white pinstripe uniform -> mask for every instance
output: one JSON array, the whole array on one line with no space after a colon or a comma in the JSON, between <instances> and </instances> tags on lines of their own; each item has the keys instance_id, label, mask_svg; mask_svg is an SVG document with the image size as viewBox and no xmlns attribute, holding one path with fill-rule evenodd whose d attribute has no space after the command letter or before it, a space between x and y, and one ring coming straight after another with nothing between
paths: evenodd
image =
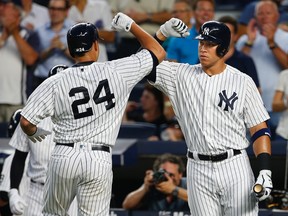
<instances>
[{"instance_id":1,"label":"white pinstripe uniform","mask_svg":"<svg viewBox=\"0 0 288 216\"><path fill-rule=\"evenodd\" d=\"M246 127L250 128L270 118L263 104L261 97L254 83L250 77L234 68L227 65L226 69L221 73L210 77L202 69L201 65L192 65L167 62L162 62L157 68L156 81L155 86L163 90L169 97L171 101L182 130L184 134L188 149L196 160L188 158L187 169L188 189L189 205L192 215L257 215L258 207L255 196L252 190L254 182L254 178L246 151L244 150L250 145L246 137ZM228 159L218 162L205 161L197 160L197 154L212 155L222 153L228 151ZM233 156L233 149L241 150L241 154ZM222 209L218 206L225 206L228 208Z\"/></svg>"},{"instance_id":2,"label":"white pinstripe uniform","mask_svg":"<svg viewBox=\"0 0 288 216\"><path fill-rule=\"evenodd\" d=\"M11 154L6 158L5 159L2 169L0 181L0 191L3 191L8 193L10 189L10 170L12 161L14 156L14 152ZM30 181L29 177L25 174L23 174L23 176L19 186L19 194L22 196L24 196L27 192L29 189ZM27 160L26 161L24 170L27 170ZM26 157L29 158L29 155Z\"/></svg>"},{"instance_id":3,"label":"white pinstripe uniform","mask_svg":"<svg viewBox=\"0 0 288 216\"><path fill-rule=\"evenodd\" d=\"M54 134L48 135L44 141L40 143L34 143L28 139L27 135L21 129L20 125L18 125L9 143L13 147L18 150L24 152L29 152L30 157L25 160L28 161L27 176L31 179L29 188L29 192L25 193L25 199L29 207L25 209L24 216L41 216L43 207L44 185L46 178L47 168L49 159L54 148L55 144L53 140ZM39 126L47 130L52 131L52 122L50 116L39 123ZM70 210L71 215L77 215L77 203L74 203Z\"/></svg>"},{"instance_id":4,"label":"white pinstripe uniform","mask_svg":"<svg viewBox=\"0 0 288 216\"><path fill-rule=\"evenodd\" d=\"M104 146L113 147L116 141L122 118L132 88L152 70L153 65L153 61L150 53L144 49L136 54L126 58L104 63L96 63L92 62L85 64L79 64L65 70L65 72L57 74L46 80L33 92L28 101L21 114L29 121L33 124L37 125L45 116L52 116L52 120L54 124L55 140L58 143L73 143L73 148L62 145L56 145L48 169L47 187L45 193L45 200L44 215L65 215L67 208L76 195L79 207L78 211L80 215L108 215L111 196L112 181L113 177L112 168L112 160L111 153L104 151L90 151L95 146Z\"/></svg>"}]
</instances>

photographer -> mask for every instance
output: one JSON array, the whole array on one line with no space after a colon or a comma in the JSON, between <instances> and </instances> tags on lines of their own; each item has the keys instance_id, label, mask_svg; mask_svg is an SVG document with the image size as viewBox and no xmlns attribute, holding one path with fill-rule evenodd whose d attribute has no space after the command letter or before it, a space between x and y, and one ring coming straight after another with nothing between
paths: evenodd
<instances>
[{"instance_id":1,"label":"photographer","mask_svg":"<svg viewBox=\"0 0 288 216\"><path fill-rule=\"evenodd\" d=\"M153 165L153 170L147 170L145 176L143 185L139 188L137 190L133 191L127 195L122 204L122 208L129 210L135 209L139 210L162 211L189 211L188 205L187 186L186 178L182 177L185 169L184 164L180 157L168 153L160 156L156 159Z\"/></svg>"}]
</instances>

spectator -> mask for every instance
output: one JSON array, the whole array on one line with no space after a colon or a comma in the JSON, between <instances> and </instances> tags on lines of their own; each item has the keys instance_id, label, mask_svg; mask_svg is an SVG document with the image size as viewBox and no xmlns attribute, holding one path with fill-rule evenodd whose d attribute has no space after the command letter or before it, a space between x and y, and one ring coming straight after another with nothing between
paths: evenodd
<instances>
[{"instance_id":1,"label":"spectator","mask_svg":"<svg viewBox=\"0 0 288 216\"><path fill-rule=\"evenodd\" d=\"M172 17L172 8L175 0L141 0L143 1L135 0L127 0L123 1L115 0L109 0L111 8L114 13L123 12L132 18L137 23L146 31L150 34L153 35L161 25ZM129 56L134 53L138 50L140 46L139 42L135 39L131 33L123 32L119 32L119 43L117 46L117 50L115 55L117 59L118 58Z\"/></svg>"},{"instance_id":2,"label":"spectator","mask_svg":"<svg viewBox=\"0 0 288 216\"><path fill-rule=\"evenodd\" d=\"M272 108L274 112L282 112L279 123L276 129L276 132L280 139L284 139L288 140L288 69L284 70L280 74L277 86L276 87L276 92L275 90L272 106Z\"/></svg>"},{"instance_id":3,"label":"spectator","mask_svg":"<svg viewBox=\"0 0 288 216\"><path fill-rule=\"evenodd\" d=\"M50 19L47 7L42 6L37 3L33 2L33 0L19 0L17 1L21 2L23 10L23 17L21 21L21 25L25 27L30 30L33 30L43 25L48 22L49 22Z\"/></svg>"},{"instance_id":4,"label":"spectator","mask_svg":"<svg viewBox=\"0 0 288 216\"><path fill-rule=\"evenodd\" d=\"M184 63L194 64L199 63L198 52L198 41L193 39L199 34L199 29L204 22L211 20L214 18L215 9L215 5L214 0L195 0L193 6L193 11L195 22L194 26L190 30L190 36L186 38L172 38L169 43L167 50L167 58L168 60L177 62Z\"/></svg>"},{"instance_id":5,"label":"spectator","mask_svg":"<svg viewBox=\"0 0 288 216\"><path fill-rule=\"evenodd\" d=\"M151 123L156 125L156 133L155 135L159 137L160 135L160 129L161 125L166 123L166 119L164 113L164 97L163 93L154 87L148 84L146 84L143 91L142 95L140 99L140 104L136 102L132 101L128 102L123 118L122 122L127 122L131 121L138 122L146 122Z\"/></svg>"},{"instance_id":6,"label":"spectator","mask_svg":"<svg viewBox=\"0 0 288 216\"><path fill-rule=\"evenodd\" d=\"M160 138L156 136L152 136L147 140L154 141L162 140L165 141L174 141L172 142L179 141L184 141L185 139L180 127L180 126L177 120L174 118L175 119L168 120L166 124L161 125Z\"/></svg>"},{"instance_id":7,"label":"spectator","mask_svg":"<svg viewBox=\"0 0 288 216\"><path fill-rule=\"evenodd\" d=\"M189 30L192 28L192 24L194 21L193 13L192 9L191 2L187 0L176 0L173 6L173 10L172 13L173 17L177 18L181 20L188 26ZM163 47L167 50L168 47L171 40L171 38L168 38L163 45ZM172 39L175 40L176 38Z\"/></svg>"},{"instance_id":8,"label":"spectator","mask_svg":"<svg viewBox=\"0 0 288 216\"><path fill-rule=\"evenodd\" d=\"M39 54L39 60L34 72L34 79L33 83L34 85L33 89L34 89L47 78L49 70L54 66L60 64L64 64L70 66L75 62L71 57L67 48L66 34L68 30L74 23L72 20L67 19L69 7L69 0L50 0L48 7L50 19L50 22L41 27L36 29L33 38L35 48Z\"/></svg>"},{"instance_id":9,"label":"spectator","mask_svg":"<svg viewBox=\"0 0 288 216\"><path fill-rule=\"evenodd\" d=\"M271 1L259 1L256 7L256 14L255 12L256 19L252 19L247 27L247 34L240 37L237 42L236 49L241 50L248 55L251 56L255 63L261 88L263 101L271 118L269 120L269 125L272 132L272 139L274 138L275 132L281 113L275 112L272 111L272 102L275 89L279 78L279 74L287 64L288 42L288 33L278 28L277 23L279 16L277 5Z\"/></svg>"},{"instance_id":10,"label":"spectator","mask_svg":"<svg viewBox=\"0 0 288 216\"><path fill-rule=\"evenodd\" d=\"M128 194L124 200L122 204L124 209L137 209L155 211L189 211L188 203L187 202L188 198L187 193L187 182L185 177L183 177L185 169L184 163L179 156L174 155L166 153L160 156L155 160L153 166L153 170L147 170L145 174L143 185L136 190Z\"/></svg>"},{"instance_id":11,"label":"spectator","mask_svg":"<svg viewBox=\"0 0 288 216\"><path fill-rule=\"evenodd\" d=\"M219 18L219 21L225 23L228 27L230 29L231 35L230 47L228 52L224 57L225 60L227 64L234 67L242 72L246 73L248 75L252 78L256 85L259 91L261 92L258 76L256 69L256 67L252 58L244 53L239 51L235 48L235 44L237 40L238 36L238 27L237 20L234 18L230 16L224 16Z\"/></svg>"},{"instance_id":12,"label":"spectator","mask_svg":"<svg viewBox=\"0 0 288 216\"><path fill-rule=\"evenodd\" d=\"M26 88L26 74L27 70L26 66L31 66L36 62L38 55L31 45L31 40L29 32L24 28L20 26L21 16L21 8L8 0L0 0L0 23L1 27L0 30L1 34L0 39L0 62L1 66L0 75L1 76L0 83L0 122L8 122L11 116L17 109L21 108L26 101L27 97L25 92Z\"/></svg>"},{"instance_id":13,"label":"spectator","mask_svg":"<svg viewBox=\"0 0 288 216\"><path fill-rule=\"evenodd\" d=\"M250 20L254 18L255 12L255 8L257 4L260 1L253 1L246 5L244 9L240 15L238 22L239 22L239 37L246 33L247 31L247 26ZM279 26L283 26L283 27L287 26L288 18L287 10L286 12L285 9L282 5L283 0L271 0L276 3L280 16L278 22ZM263 0L266 1L268 0Z\"/></svg>"},{"instance_id":14,"label":"spectator","mask_svg":"<svg viewBox=\"0 0 288 216\"><path fill-rule=\"evenodd\" d=\"M105 44L114 42L115 38L115 32L111 31L112 13L111 9L109 5L106 1L96 1L92 2L87 0L70 0L71 7L69 11L68 18L77 22L89 22L94 24L99 30L99 37L104 39L100 41L99 47L101 51L98 61L99 62L107 61L108 59Z\"/></svg>"}]
</instances>

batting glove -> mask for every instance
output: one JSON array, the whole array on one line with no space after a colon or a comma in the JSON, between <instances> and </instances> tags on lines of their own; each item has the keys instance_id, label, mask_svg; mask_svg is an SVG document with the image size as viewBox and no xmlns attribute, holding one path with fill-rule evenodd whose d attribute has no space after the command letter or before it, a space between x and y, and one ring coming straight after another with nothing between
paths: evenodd
<instances>
[{"instance_id":1,"label":"batting glove","mask_svg":"<svg viewBox=\"0 0 288 216\"><path fill-rule=\"evenodd\" d=\"M258 184L263 186L262 192L258 193L255 193L259 201L265 200L270 194L272 190L273 186L271 176L272 176L272 172L269 170L261 170L253 187Z\"/></svg>"},{"instance_id":2,"label":"batting glove","mask_svg":"<svg viewBox=\"0 0 288 216\"><path fill-rule=\"evenodd\" d=\"M39 127L38 126L36 132L32 135L28 136L28 137L31 141L35 143L37 141L41 142L41 141L45 139L47 135L51 134L51 132Z\"/></svg>"},{"instance_id":3,"label":"batting glove","mask_svg":"<svg viewBox=\"0 0 288 216\"><path fill-rule=\"evenodd\" d=\"M190 35L190 34L188 31L188 27L179 19L175 18L171 18L171 19L167 21L159 27L161 32L166 38L170 36L177 37L186 37Z\"/></svg>"},{"instance_id":4,"label":"batting glove","mask_svg":"<svg viewBox=\"0 0 288 216\"><path fill-rule=\"evenodd\" d=\"M134 21L133 19L132 19L128 16L120 12L113 18L112 23L112 29L119 31L122 31L123 29L127 32L129 32L131 28L131 26Z\"/></svg>"},{"instance_id":5,"label":"batting glove","mask_svg":"<svg viewBox=\"0 0 288 216\"><path fill-rule=\"evenodd\" d=\"M8 193L9 199L9 203L11 212L15 215L20 215L24 213L24 210L27 205L25 201L23 199L19 194L17 189L13 188Z\"/></svg>"}]
</instances>

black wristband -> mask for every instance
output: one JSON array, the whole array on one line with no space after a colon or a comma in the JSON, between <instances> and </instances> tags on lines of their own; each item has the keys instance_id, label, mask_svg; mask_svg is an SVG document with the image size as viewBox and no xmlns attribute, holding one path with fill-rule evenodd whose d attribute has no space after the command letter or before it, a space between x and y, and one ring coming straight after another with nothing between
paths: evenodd
<instances>
[{"instance_id":1,"label":"black wristband","mask_svg":"<svg viewBox=\"0 0 288 216\"><path fill-rule=\"evenodd\" d=\"M155 33L154 37L159 44L161 45L165 42L161 40L160 40Z\"/></svg>"},{"instance_id":2,"label":"black wristband","mask_svg":"<svg viewBox=\"0 0 288 216\"><path fill-rule=\"evenodd\" d=\"M257 160L258 168L261 170L271 170L271 155L267 153L262 153L257 156Z\"/></svg>"}]
</instances>

